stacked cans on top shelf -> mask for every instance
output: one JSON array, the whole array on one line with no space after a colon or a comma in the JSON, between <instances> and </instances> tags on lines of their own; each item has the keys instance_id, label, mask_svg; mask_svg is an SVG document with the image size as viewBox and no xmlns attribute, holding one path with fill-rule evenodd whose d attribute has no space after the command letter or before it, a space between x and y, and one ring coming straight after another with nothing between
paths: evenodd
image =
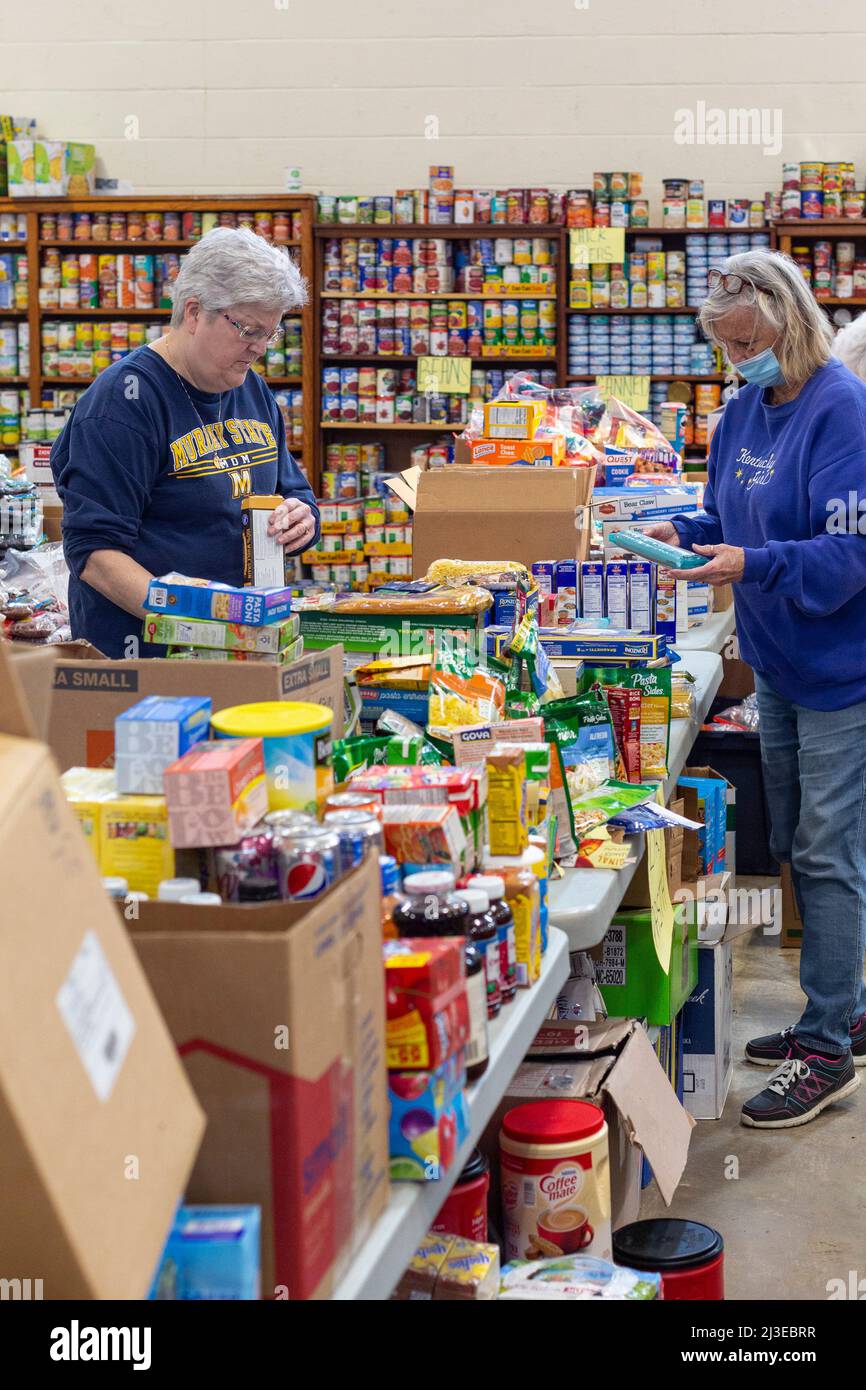
<instances>
[{"instance_id":1,"label":"stacked cans on top shelf","mask_svg":"<svg viewBox=\"0 0 866 1390\"><path fill-rule=\"evenodd\" d=\"M516 291L517 287L536 286L539 291L555 291L558 243L548 237L539 235L522 237L508 236L469 239L372 237L367 238L335 237L327 240L324 249L323 291L373 295L379 293L433 294L459 292L480 294Z\"/></svg>"},{"instance_id":2,"label":"stacked cans on top shelf","mask_svg":"<svg viewBox=\"0 0 866 1390\"><path fill-rule=\"evenodd\" d=\"M783 163L781 196L775 194L774 215L783 221L804 219L813 221L846 219L854 220L863 218L866 199L863 189L857 189L854 163L843 161L825 163L817 161Z\"/></svg>"},{"instance_id":3,"label":"stacked cans on top shelf","mask_svg":"<svg viewBox=\"0 0 866 1390\"><path fill-rule=\"evenodd\" d=\"M107 208L94 211L73 213L64 211L40 213L39 234L42 241L143 241L193 241L216 227L247 227L268 239L283 241L299 239L301 232L301 214L284 211L180 211L176 210L118 211ZM0 239L4 239L2 225L0 225Z\"/></svg>"}]
</instances>

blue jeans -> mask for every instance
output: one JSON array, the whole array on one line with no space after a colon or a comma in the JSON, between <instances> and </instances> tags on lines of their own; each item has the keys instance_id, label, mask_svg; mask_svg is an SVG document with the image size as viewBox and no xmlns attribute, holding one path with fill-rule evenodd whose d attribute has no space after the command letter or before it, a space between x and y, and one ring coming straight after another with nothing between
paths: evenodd
<instances>
[{"instance_id":1,"label":"blue jeans","mask_svg":"<svg viewBox=\"0 0 866 1390\"><path fill-rule=\"evenodd\" d=\"M793 884L803 923L800 982L808 1003L794 1031L799 1040L825 1054L842 1055L850 1048L849 1026L866 1008L863 968L866 945L866 702L835 711L816 711L796 704L779 695L756 673L763 774L772 827L771 848L777 860L791 864Z\"/></svg>"}]
</instances>

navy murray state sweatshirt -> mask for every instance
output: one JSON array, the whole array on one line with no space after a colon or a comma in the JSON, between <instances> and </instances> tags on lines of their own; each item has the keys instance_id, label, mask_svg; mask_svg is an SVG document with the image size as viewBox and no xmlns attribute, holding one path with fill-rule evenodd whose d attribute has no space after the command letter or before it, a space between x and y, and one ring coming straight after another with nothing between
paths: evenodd
<instances>
[{"instance_id":1,"label":"navy murray state sweatshirt","mask_svg":"<svg viewBox=\"0 0 866 1390\"><path fill-rule=\"evenodd\" d=\"M866 385L839 361L833 360L816 372L791 402L773 406L762 388L746 385L728 402L712 440L703 514L678 516L674 522L683 545L727 543L745 549L745 568L742 580L734 586L737 629L742 656L781 695L808 708L823 710L842 708L866 700Z\"/></svg>"},{"instance_id":2,"label":"navy murray state sweatshirt","mask_svg":"<svg viewBox=\"0 0 866 1390\"><path fill-rule=\"evenodd\" d=\"M142 624L79 578L91 552L105 548L122 551L158 577L169 571L235 585L243 583L241 500L247 494L292 496L309 504L318 517L312 491L287 450L282 415L267 385L251 370L240 388L218 394L203 393L184 380L153 349L143 346L106 370L80 398L51 452L52 471L63 506L63 546L70 571L69 604L73 636L86 638L111 658L134 655ZM164 648L141 644L140 655L163 655Z\"/></svg>"}]
</instances>

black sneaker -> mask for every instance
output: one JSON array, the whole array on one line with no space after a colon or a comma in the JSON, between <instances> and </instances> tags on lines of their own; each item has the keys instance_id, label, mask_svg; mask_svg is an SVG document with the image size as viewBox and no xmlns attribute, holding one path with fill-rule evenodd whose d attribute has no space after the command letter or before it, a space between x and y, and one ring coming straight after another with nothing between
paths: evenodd
<instances>
[{"instance_id":1,"label":"black sneaker","mask_svg":"<svg viewBox=\"0 0 866 1390\"><path fill-rule=\"evenodd\" d=\"M756 1065L771 1067L777 1067L792 1056L795 1039L793 1026L776 1033L759 1037L747 1043L745 1049L745 1059ZM866 1067L866 1012L851 1025L851 1050L855 1067Z\"/></svg>"},{"instance_id":2,"label":"black sneaker","mask_svg":"<svg viewBox=\"0 0 866 1390\"><path fill-rule=\"evenodd\" d=\"M747 1126L761 1128L787 1128L800 1126L812 1120L827 1106L850 1095L859 1087L860 1079L855 1073L853 1059L850 1051L837 1059L819 1056L795 1040L790 1043L791 1053L769 1080L767 1087L743 1106L740 1121Z\"/></svg>"}]
</instances>

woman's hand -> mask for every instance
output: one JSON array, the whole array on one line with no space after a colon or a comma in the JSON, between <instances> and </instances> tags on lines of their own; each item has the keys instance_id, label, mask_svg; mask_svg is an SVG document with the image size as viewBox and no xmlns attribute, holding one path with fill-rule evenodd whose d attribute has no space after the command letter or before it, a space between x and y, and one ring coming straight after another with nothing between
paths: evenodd
<instances>
[{"instance_id":1,"label":"woman's hand","mask_svg":"<svg viewBox=\"0 0 866 1390\"><path fill-rule=\"evenodd\" d=\"M313 538L316 528L316 522L310 507L296 498L287 498L271 513L268 523L268 533L275 536L279 543L292 551L300 551Z\"/></svg>"},{"instance_id":2,"label":"woman's hand","mask_svg":"<svg viewBox=\"0 0 866 1390\"><path fill-rule=\"evenodd\" d=\"M680 539L677 531L672 522L662 522L646 528L641 528L644 534L676 547L680 547Z\"/></svg>"},{"instance_id":3,"label":"woman's hand","mask_svg":"<svg viewBox=\"0 0 866 1390\"><path fill-rule=\"evenodd\" d=\"M716 586L741 581L744 571L745 557L743 548L722 544L696 545L692 547L694 553L710 557L707 564L690 569L677 571L667 571L671 577L697 582L704 582Z\"/></svg>"}]
</instances>

